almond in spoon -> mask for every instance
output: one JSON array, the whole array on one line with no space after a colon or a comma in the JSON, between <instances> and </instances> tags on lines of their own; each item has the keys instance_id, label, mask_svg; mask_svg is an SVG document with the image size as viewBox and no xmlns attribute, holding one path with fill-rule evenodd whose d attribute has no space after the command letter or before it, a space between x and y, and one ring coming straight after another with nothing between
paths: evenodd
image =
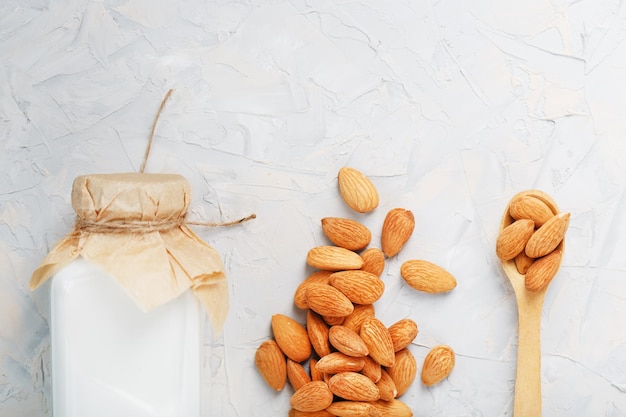
<instances>
[{"instance_id":1,"label":"almond in spoon","mask_svg":"<svg viewBox=\"0 0 626 417\"><path fill-rule=\"evenodd\" d=\"M562 251L559 250L555 250L547 255L535 261L528 269L524 279L524 283L527 290L533 292L537 292L542 290L547 287L553 278L555 277L559 270L562 258Z\"/></svg>"},{"instance_id":2,"label":"almond in spoon","mask_svg":"<svg viewBox=\"0 0 626 417\"><path fill-rule=\"evenodd\" d=\"M534 263L535 259L531 258L526 255L525 251L521 251L514 259L514 262L517 269L519 273L523 275L526 274L530 266Z\"/></svg>"},{"instance_id":3,"label":"almond in spoon","mask_svg":"<svg viewBox=\"0 0 626 417\"><path fill-rule=\"evenodd\" d=\"M539 258L548 254L554 250L560 244L564 237L569 224L570 217L570 213L566 212L564 213L560 213L554 216L533 233L526 245L525 249L526 255L532 258Z\"/></svg>"},{"instance_id":4,"label":"almond in spoon","mask_svg":"<svg viewBox=\"0 0 626 417\"><path fill-rule=\"evenodd\" d=\"M498 237L496 243L496 254L501 260L506 261L513 259L520 253L524 251L527 243L533 234L535 225L533 221L529 219L522 219L515 221L505 228L504 228Z\"/></svg>"},{"instance_id":5,"label":"almond in spoon","mask_svg":"<svg viewBox=\"0 0 626 417\"><path fill-rule=\"evenodd\" d=\"M509 212L512 218L517 220L522 219L529 219L533 221L536 227L540 227L554 215L550 207L542 200L532 195L524 194L520 194L512 198L509 204Z\"/></svg>"}]
</instances>

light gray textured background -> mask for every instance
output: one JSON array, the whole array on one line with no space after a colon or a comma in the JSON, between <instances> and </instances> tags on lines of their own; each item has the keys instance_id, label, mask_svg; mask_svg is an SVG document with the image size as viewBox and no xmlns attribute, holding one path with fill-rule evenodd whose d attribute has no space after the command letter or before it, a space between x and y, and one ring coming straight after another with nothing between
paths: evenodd
<instances>
[{"instance_id":1,"label":"light gray textured background","mask_svg":"<svg viewBox=\"0 0 626 417\"><path fill-rule=\"evenodd\" d=\"M626 4L614 0L438 1L311 0L307 1L3 0L0 4L0 416L51 416L48 285L32 293L28 288L29 275L51 246L70 229L74 220L69 198L72 179L79 174L136 171L141 163L152 120L167 89L176 90L162 113L147 171L185 174L193 185L192 219L225 222L255 212L258 219L232 228L194 229L223 255L229 277L232 305L224 333L205 338L205 416L286 416L290 390L277 394L265 386L252 362L257 344L270 337L270 316L277 312L305 319L292 303L293 290L310 271L303 262L309 247L325 243L319 220L326 216L351 216L371 228L377 246L385 211L397 206L413 210L418 224L404 252L387 263L385 296L377 304L377 314L387 325L407 316L416 320L421 331L411 349L420 364L430 346L446 342L459 354L453 375L431 389L416 382L403 398L418 416L511 416L517 340L515 299L493 252L499 219L510 196L523 189L540 188L553 196L563 210L572 212L563 267L548 292L542 324L544 416L626 417L626 110ZM459 287L443 297L420 294L405 285L398 274L402 261L419 257L442 265L457 277ZM382 195L380 208L368 215L354 215L339 199L336 183L337 170L349 164L370 176Z\"/></svg>"}]
</instances>

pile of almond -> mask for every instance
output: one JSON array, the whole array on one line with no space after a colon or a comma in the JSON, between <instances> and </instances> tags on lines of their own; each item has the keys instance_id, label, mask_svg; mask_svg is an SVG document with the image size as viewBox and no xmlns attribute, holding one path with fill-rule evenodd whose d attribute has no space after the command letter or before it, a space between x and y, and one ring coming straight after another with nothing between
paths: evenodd
<instances>
[{"instance_id":1,"label":"pile of almond","mask_svg":"<svg viewBox=\"0 0 626 417\"><path fill-rule=\"evenodd\" d=\"M520 192L509 201L508 210L510 224L502 228L496 242L496 254L503 261L514 261L518 272L523 275L526 289L532 292L537 292L545 289L557 273L561 263L562 255L559 245L563 240L569 224L570 213L566 212L559 213L555 207L548 204L549 197L538 191Z\"/></svg>"},{"instance_id":2,"label":"pile of almond","mask_svg":"<svg viewBox=\"0 0 626 417\"><path fill-rule=\"evenodd\" d=\"M409 239L415 226L412 211L396 208L388 212L382 225L381 248L371 247L371 232L366 226L353 219L330 217L321 219L322 230L332 244L311 248L305 262L316 270L298 286L294 295L294 304L307 312L305 325L283 314L272 315L271 323L274 339L263 342L258 348L255 357L256 366L268 385L280 392L289 380L294 392L290 400L290 416L392 416L401 417L413 415L411 409L398 398L405 393L417 375L416 359L408 348L418 333L418 326L412 319L404 318L388 326L375 317L374 303L383 295L385 284L380 278L384 270L386 259L397 255ZM456 287L456 279L443 268L424 260L409 260L402 264L400 272L407 284L418 290L431 293L447 292ZM375 210L379 202L378 192L372 182L359 171L346 167L339 171L338 182L341 195L348 206L361 214ZM455 365L455 354L449 346L439 345L430 350L424 361L421 377L423 383L428 386L438 383L449 375Z\"/></svg>"}]
</instances>

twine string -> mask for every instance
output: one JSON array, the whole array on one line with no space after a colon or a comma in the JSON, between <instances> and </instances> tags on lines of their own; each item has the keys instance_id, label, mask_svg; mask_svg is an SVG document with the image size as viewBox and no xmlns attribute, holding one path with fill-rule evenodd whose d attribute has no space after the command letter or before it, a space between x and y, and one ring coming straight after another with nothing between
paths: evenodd
<instances>
[{"instance_id":1,"label":"twine string","mask_svg":"<svg viewBox=\"0 0 626 417\"><path fill-rule=\"evenodd\" d=\"M232 221L220 223L206 222L188 221L184 224L191 225L197 225L201 226L214 227L229 226L239 224L256 218L256 214L253 213L245 217Z\"/></svg>"},{"instance_id":2,"label":"twine string","mask_svg":"<svg viewBox=\"0 0 626 417\"><path fill-rule=\"evenodd\" d=\"M257 217L254 213L243 218L229 222L219 223L209 222L187 221L185 216L173 219L161 219L148 221L136 220L95 221L77 217L74 226L75 230L90 233L138 233L161 232L171 230L186 225L194 225L210 227L216 227L236 225Z\"/></svg>"},{"instance_id":3,"label":"twine string","mask_svg":"<svg viewBox=\"0 0 626 417\"><path fill-rule=\"evenodd\" d=\"M164 108L166 103L172 94L174 89L170 89L166 94L161 103L153 122L150 135L148 141L142 164L140 168L140 172L143 173L145 169L151 149L154 136L156 129L157 123L160 117L160 115Z\"/></svg>"},{"instance_id":4,"label":"twine string","mask_svg":"<svg viewBox=\"0 0 626 417\"><path fill-rule=\"evenodd\" d=\"M135 220L93 221L77 217L75 223L74 228L82 232L93 233L111 233L115 234L130 233L138 233L161 232L167 231L181 226L185 224L185 217L183 216L173 219L161 219L149 221Z\"/></svg>"},{"instance_id":5,"label":"twine string","mask_svg":"<svg viewBox=\"0 0 626 417\"><path fill-rule=\"evenodd\" d=\"M169 219L149 222L141 221L107 222L93 222L82 219L77 219L75 227L79 230L115 233L124 233L136 231L150 232L151 231L163 231L178 227L184 224L211 227L229 226L239 224L257 218L255 213L233 221L218 223L210 222L186 221L186 215L179 219L173 220ZM174 89L169 89L163 99L153 121L151 130L144 156L139 172L144 173L152 146L157 124L161 114L167 102L173 93Z\"/></svg>"}]
</instances>

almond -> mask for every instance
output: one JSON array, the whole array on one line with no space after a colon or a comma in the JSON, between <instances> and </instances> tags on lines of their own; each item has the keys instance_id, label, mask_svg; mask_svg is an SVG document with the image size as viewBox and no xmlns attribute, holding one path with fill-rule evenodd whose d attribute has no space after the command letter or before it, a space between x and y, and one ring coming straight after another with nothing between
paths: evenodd
<instances>
[{"instance_id":1,"label":"almond","mask_svg":"<svg viewBox=\"0 0 626 417\"><path fill-rule=\"evenodd\" d=\"M364 359L364 365L360 372L369 378L375 383L379 381L381 377L382 369L381 365L368 355L362 359Z\"/></svg>"},{"instance_id":2,"label":"almond","mask_svg":"<svg viewBox=\"0 0 626 417\"><path fill-rule=\"evenodd\" d=\"M340 352L353 357L363 357L368 355L368 348L358 334L354 331L347 327L339 325L331 327L329 331L329 340L331 345Z\"/></svg>"},{"instance_id":3,"label":"almond","mask_svg":"<svg viewBox=\"0 0 626 417\"><path fill-rule=\"evenodd\" d=\"M528 241L533 234L534 230L534 222L529 219L522 219L513 222L502 230L496 241L496 255L502 260L507 261L516 257L519 253L523 251Z\"/></svg>"},{"instance_id":4,"label":"almond","mask_svg":"<svg viewBox=\"0 0 626 417\"><path fill-rule=\"evenodd\" d=\"M348 271L342 271L333 273L329 279L329 284L341 291L349 300L356 304L371 304L379 299L383 294L385 286L383 281L374 274L360 270L350 270Z\"/></svg>"},{"instance_id":5,"label":"almond","mask_svg":"<svg viewBox=\"0 0 626 417\"><path fill-rule=\"evenodd\" d=\"M292 318L282 314L274 314L271 319L271 325L275 340L283 353L289 358L297 362L302 362L309 358L311 354L311 346L307 332L303 326Z\"/></svg>"},{"instance_id":6,"label":"almond","mask_svg":"<svg viewBox=\"0 0 626 417\"><path fill-rule=\"evenodd\" d=\"M323 410L312 412L308 412L296 410L292 408L288 413L288 417L335 417L335 415L328 412L329 411Z\"/></svg>"},{"instance_id":7,"label":"almond","mask_svg":"<svg viewBox=\"0 0 626 417\"><path fill-rule=\"evenodd\" d=\"M342 372L332 376L328 382L328 386L333 394L344 399L354 401L376 401L381 397L377 386L367 377L357 372Z\"/></svg>"},{"instance_id":8,"label":"almond","mask_svg":"<svg viewBox=\"0 0 626 417\"><path fill-rule=\"evenodd\" d=\"M333 415L339 417L383 417L382 411L378 410L371 402L359 401L335 401L325 410L329 412Z\"/></svg>"},{"instance_id":9,"label":"almond","mask_svg":"<svg viewBox=\"0 0 626 417\"><path fill-rule=\"evenodd\" d=\"M533 221L536 227L540 227L554 215L554 214L550 208L545 202L534 196L525 194L520 194L512 198L509 204L509 213L513 219L519 220L520 219L529 219Z\"/></svg>"},{"instance_id":10,"label":"almond","mask_svg":"<svg viewBox=\"0 0 626 417\"><path fill-rule=\"evenodd\" d=\"M411 409L403 402L399 400L395 399L391 401L380 400L373 403L374 407L382 412L382 416L397 417L412 417L413 413Z\"/></svg>"},{"instance_id":11,"label":"almond","mask_svg":"<svg viewBox=\"0 0 626 417\"><path fill-rule=\"evenodd\" d=\"M295 292L294 297L294 303L298 308L303 309L307 309L308 307L306 300L306 292L309 285L313 283L328 284L329 278L333 272L321 270L322 271L316 271L311 274L300 283Z\"/></svg>"},{"instance_id":12,"label":"almond","mask_svg":"<svg viewBox=\"0 0 626 417\"><path fill-rule=\"evenodd\" d=\"M412 353L406 347L395 354L395 362L393 366L394 367L386 368L386 370L393 381L397 390L397 396L400 396L404 394L413 382L417 373L417 366L416 361Z\"/></svg>"},{"instance_id":13,"label":"almond","mask_svg":"<svg viewBox=\"0 0 626 417\"><path fill-rule=\"evenodd\" d=\"M560 244L564 237L570 220L570 213L561 213L554 216L533 233L526 245L525 251L528 256L532 258L539 258L546 255L554 250Z\"/></svg>"},{"instance_id":14,"label":"almond","mask_svg":"<svg viewBox=\"0 0 626 417\"><path fill-rule=\"evenodd\" d=\"M365 213L372 211L378 206L379 202L378 192L373 184L366 176L356 169L348 167L342 167L338 173L338 184L340 193L343 199L349 207L358 212Z\"/></svg>"},{"instance_id":15,"label":"almond","mask_svg":"<svg viewBox=\"0 0 626 417\"><path fill-rule=\"evenodd\" d=\"M302 365L288 358L287 363L287 377L293 389L297 391L300 388L307 383L311 381L310 377Z\"/></svg>"},{"instance_id":16,"label":"almond","mask_svg":"<svg viewBox=\"0 0 626 417\"><path fill-rule=\"evenodd\" d=\"M307 327L307 331L312 347L319 356L322 357L331 353L331 349L329 341L329 328L322 318L318 314L311 310L308 310L306 323Z\"/></svg>"},{"instance_id":17,"label":"almond","mask_svg":"<svg viewBox=\"0 0 626 417\"><path fill-rule=\"evenodd\" d=\"M546 288L559 270L562 259L562 251L558 250L554 250L549 254L536 260L528 269L525 276L525 286L528 291L537 292Z\"/></svg>"},{"instance_id":18,"label":"almond","mask_svg":"<svg viewBox=\"0 0 626 417\"><path fill-rule=\"evenodd\" d=\"M380 399L387 401L390 401L398 396L398 392L394 381L386 370L381 370L381 379L375 384L379 389L380 395Z\"/></svg>"},{"instance_id":19,"label":"almond","mask_svg":"<svg viewBox=\"0 0 626 417\"><path fill-rule=\"evenodd\" d=\"M332 243L340 247L354 251L360 250L366 247L371 242L371 232L367 227L357 221L351 219L331 217L327 217L321 219L322 230Z\"/></svg>"},{"instance_id":20,"label":"almond","mask_svg":"<svg viewBox=\"0 0 626 417\"><path fill-rule=\"evenodd\" d=\"M344 322L341 324L347 327L358 333L359 334L362 323L368 318L373 318L375 315L375 307L371 304L366 304L364 305L355 305L351 314L345 317Z\"/></svg>"},{"instance_id":21,"label":"almond","mask_svg":"<svg viewBox=\"0 0 626 417\"><path fill-rule=\"evenodd\" d=\"M327 373L323 373L323 380L327 385L329 381L333 374Z\"/></svg>"},{"instance_id":22,"label":"almond","mask_svg":"<svg viewBox=\"0 0 626 417\"><path fill-rule=\"evenodd\" d=\"M449 347L442 344L431 349L425 358L422 370L421 378L424 385L429 386L439 383L449 375L455 366L455 356L454 351Z\"/></svg>"},{"instance_id":23,"label":"almond","mask_svg":"<svg viewBox=\"0 0 626 417\"><path fill-rule=\"evenodd\" d=\"M383 222L381 240L382 250L387 257L392 257L399 253L410 237L415 227L415 220L412 212L402 208L395 208L388 212Z\"/></svg>"},{"instance_id":24,"label":"almond","mask_svg":"<svg viewBox=\"0 0 626 417\"><path fill-rule=\"evenodd\" d=\"M533 258L531 258L526 255L525 251L521 251L514 259L514 261L517 269L519 273L523 275L527 273L528 269L533 263L536 260Z\"/></svg>"},{"instance_id":25,"label":"almond","mask_svg":"<svg viewBox=\"0 0 626 417\"><path fill-rule=\"evenodd\" d=\"M323 270L335 271L356 269L360 269L363 264L363 259L356 253L350 250L336 246L318 246L309 250L306 259L307 264L315 268Z\"/></svg>"},{"instance_id":26,"label":"almond","mask_svg":"<svg viewBox=\"0 0 626 417\"><path fill-rule=\"evenodd\" d=\"M318 360L314 358L311 358L310 361L309 365L311 377L311 380L316 381L323 381L324 379L324 374L318 370L317 371L316 365L318 361Z\"/></svg>"},{"instance_id":27,"label":"almond","mask_svg":"<svg viewBox=\"0 0 626 417\"><path fill-rule=\"evenodd\" d=\"M403 278L412 288L429 293L440 293L450 291L456 287L456 279L447 271L441 267L428 261L422 260L410 260L403 263L400 271Z\"/></svg>"},{"instance_id":28,"label":"almond","mask_svg":"<svg viewBox=\"0 0 626 417\"><path fill-rule=\"evenodd\" d=\"M326 383L322 381L311 381L303 386L292 395L290 402L291 407L299 411L312 412L325 410L333 402L333 394Z\"/></svg>"},{"instance_id":29,"label":"almond","mask_svg":"<svg viewBox=\"0 0 626 417\"><path fill-rule=\"evenodd\" d=\"M361 270L371 273L379 277L381 276L384 270L385 264L385 256L383 252L377 248L373 247L365 250L360 255L363 260L363 265L361 268Z\"/></svg>"},{"instance_id":30,"label":"almond","mask_svg":"<svg viewBox=\"0 0 626 417\"><path fill-rule=\"evenodd\" d=\"M326 323L330 326L341 326L341 325L346 318L344 317L336 317L326 316L322 316L322 317Z\"/></svg>"},{"instance_id":31,"label":"almond","mask_svg":"<svg viewBox=\"0 0 626 417\"><path fill-rule=\"evenodd\" d=\"M319 359L316 364L316 370L325 374L333 374L350 371L357 372L363 368L364 364L364 358L358 358L346 355L340 352L333 352Z\"/></svg>"},{"instance_id":32,"label":"almond","mask_svg":"<svg viewBox=\"0 0 626 417\"><path fill-rule=\"evenodd\" d=\"M393 366L395 359L394 349L392 340L388 330L380 320L374 317L366 319L361 326L360 333L361 338L365 343L369 350L369 355L380 364L387 367Z\"/></svg>"},{"instance_id":33,"label":"almond","mask_svg":"<svg viewBox=\"0 0 626 417\"><path fill-rule=\"evenodd\" d=\"M330 326L341 325L345 319L345 317L338 317L326 316L322 316L323 320Z\"/></svg>"},{"instance_id":34,"label":"almond","mask_svg":"<svg viewBox=\"0 0 626 417\"><path fill-rule=\"evenodd\" d=\"M306 300L308 307L323 316L334 317L344 317L350 314L354 311L354 307L351 301L342 293L337 289L329 285L321 284L311 284L307 290L307 295Z\"/></svg>"},{"instance_id":35,"label":"almond","mask_svg":"<svg viewBox=\"0 0 626 417\"><path fill-rule=\"evenodd\" d=\"M255 364L262 376L270 387L277 391L281 391L285 385L287 376L285 355L283 354L278 345L274 340L266 340L257 349L255 356Z\"/></svg>"},{"instance_id":36,"label":"almond","mask_svg":"<svg viewBox=\"0 0 626 417\"><path fill-rule=\"evenodd\" d=\"M416 337L418 333L418 328L416 322L411 319L407 318L399 321L390 326L388 330L392 340L395 353L405 348L411 344Z\"/></svg>"}]
</instances>

